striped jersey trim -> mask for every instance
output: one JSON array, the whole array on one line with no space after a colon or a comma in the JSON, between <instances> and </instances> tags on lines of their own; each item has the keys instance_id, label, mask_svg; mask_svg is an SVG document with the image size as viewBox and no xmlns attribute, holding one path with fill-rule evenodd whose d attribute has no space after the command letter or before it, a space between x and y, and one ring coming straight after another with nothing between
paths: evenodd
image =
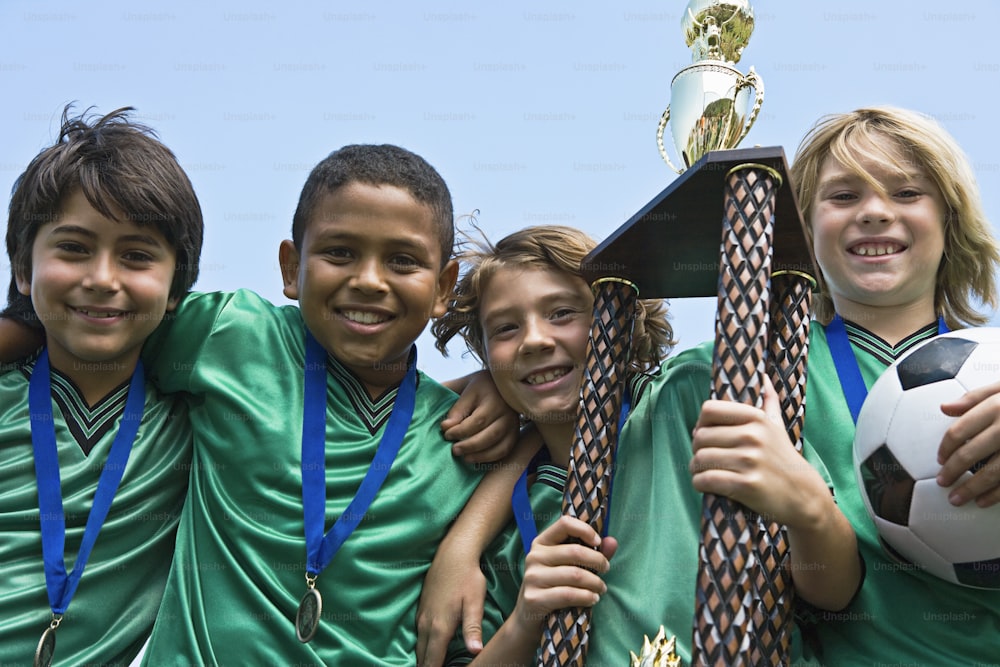
<instances>
[{"instance_id":1,"label":"striped jersey trim","mask_svg":"<svg viewBox=\"0 0 1000 667\"><path fill-rule=\"evenodd\" d=\"M85 456L89 456L94 446L112 430L123 413L127 398L130 380L126 381L92 406L88 405L77 385L68 377L53 367L50 372L52 397L62 413L66 425ZM21 371L29 381L37 360L37 355L22 366Z\"/></svg>"},{"instance_id":2,"label":"striped jersey trim","mask_svg":"<svg viewBox=\"0 0 1000 667\"><path fill-rule=\"evenodd\" d=\"M916 345L936 336L938 332L938 324L934 322L905 337L894 346L890 344L879 336L855 323L844 320L845 328L849 341L856 347L873 356L886 365L890 365Z\"/></svg>"},{"instance_id":3,"label":"striped jersey trim","mask_svg":"<svg viewBox=\"0 0 1000 667\"><path fill-rule=\"evenodd\" d=\"M646 389L651 382L654 376L646 373L639 373L630 379L629 387L631 398L631 406L634 407L639 404Z\"/></svg>"},{"instance_id":4,"label":"striped jersey trim","mask_svg":"<svg viewBox=\"0 0 1000 667\"><path fill-rule=\"evenodd\" d=\"M553 463L548 462L540 464L535 472L536 476L533 484L544 484L561 492L563 491L567 477L567 469Z\"/></svg>"},{"instance_id":5,"label":"striped jersey trim","mask_svg":"<svg viewBox=\"0 0 1000 667\"><path fill-rule=\"evenodd\" d=\"M356 411L362 422L372 435L378 432L387 421L391 413L398 391L398 386L388 389L379 396L373 399L369 395L361 380L333 356L328 353L327 358L327 370L344 388L350 402Z\"/></svg>"}]
</instances>

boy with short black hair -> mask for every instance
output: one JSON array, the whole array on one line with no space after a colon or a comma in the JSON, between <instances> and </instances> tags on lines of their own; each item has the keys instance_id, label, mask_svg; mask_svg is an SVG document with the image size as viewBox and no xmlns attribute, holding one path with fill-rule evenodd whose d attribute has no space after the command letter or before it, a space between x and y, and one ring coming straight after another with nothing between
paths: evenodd
<instances>
[{"instance_id":1,"label":"boy with short black hair","mask_svg":"<svg viewBox=\"0 0 1000 667\"><path fill-rule=\"evenodd\" d=\"M353 664L412 665L415 661L415 612L422 578L448 525L477 484L481 475L455 461L438 425L456 396L417 370L414 342L431 317L443 315L458 273L451 256L453 225L450 195L444 180L426 161L402 148L386 146L346 146L321 161L306 181L294 219L292 240L282 242L279 255L286 294L300 305L276 307L249 292L191 295L178 307L184 325L168 324L152 338L148 358L161 389L191 393L191 417L196 439L194 472L163 608L146 654L147 664Z\"/></svg>"},{"instance_id":2,"label":"boy with short black hair","mask_svg":"<svg viewBox=\"0 0 1000 667\"><path fill-rule=\"evenodd\" d=\"M13 269L11 304L4 313L43 328L46 347L9 367L0 377L0 448L4 452L0 475L0 561L4 574L0 584L1 664L48 664L54 656L60 664L125 664L135 657L151 629L165 585L190 464L191 436L184 403L160 395L144 378L138 354L146 338L196 281L203 233L201 209L190 182L173 155L148 128L129 121L127 107L95 119L86 114L70 118L71 107L65 107L58 141L39 152L16 182L10 204L6 242Z\"/></svg>"}]
</instances>

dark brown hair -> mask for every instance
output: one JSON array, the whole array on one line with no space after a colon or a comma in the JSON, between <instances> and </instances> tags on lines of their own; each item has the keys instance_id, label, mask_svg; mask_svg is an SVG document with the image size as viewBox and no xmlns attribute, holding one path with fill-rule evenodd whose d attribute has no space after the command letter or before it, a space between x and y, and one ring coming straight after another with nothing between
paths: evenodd
<instances>
[{"instance_id":1,"label":"dark brown hair","mask_svg":"<svg viewBox=\"0 0 1000 667\"><path fill-rule=\"evenodd\" d=\"M6 243L14 277L31 278L32 245L40 227L58 219L64 200L79 189L94 209L110 219L153 227L161 232L176 254L176 266L169 296L176 298L186 293L196 281L203 238L203 220L201 208L190 181L172 152L158 140L152 129L129 120L130 107L121 108L96 119L86 111L78 116L71 116L72 104L63 110L59 136L56 142L39 153L15 182L9 207ZM30 298L18 294L12 280L9 309L16 316L30 306Z\"/></svg>"}]
</instances>

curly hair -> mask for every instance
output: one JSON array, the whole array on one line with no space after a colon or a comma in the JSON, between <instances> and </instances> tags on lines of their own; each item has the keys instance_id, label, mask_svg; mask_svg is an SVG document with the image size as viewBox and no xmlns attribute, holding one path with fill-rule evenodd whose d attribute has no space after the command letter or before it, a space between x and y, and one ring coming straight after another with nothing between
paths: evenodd
<instances>
[{"instance_id":1,"label":"curly hair","mask_svg":"<svg viewBox=\"0 0 1000 667\"><path fill-rule=\"evenodd\" d=\"M492 276L499 268L524 267L563 271L584 280L580 269L582 261L598 242L579 230L564 226L534 226L512 233L493 245L485 238L481 241L470 239L463 241L458 257L465 270L456 286L446 315L436 320L432 327L437 349L447 356L447 343L458 334L463 338L469 350L485 365L486 351L480 321L481 297ZM672 328L668 321L666 302L662 300L640 300L637 305L629 360L626 373L629 378L657 367L675 343Z\"/></svg>"},{"instance_id":2,"label":"curly hair","mask_svg":"<svg viewBox=\"0 0 1000 667\"><path fill-rule=\"evenodd\" d=\"M941 192L947 209L944 225L944 251L936 279L935 308L951 329L984 324L989 318L973 307L969 297L974 294L980 302L993 308L997 306L996 270L1000 260L1000 251L984 212L974 173L967 157L951 136L933 118L911 111L886 106L869 108L824 117L807 133L798 147L790 172L807 227L807 235L812 245L812 217L820 172L826 159L832 158L877 188L883 187L861 166L862 159L875 160L905 174L909 173L906 162L915 163L925 170ZM814 302L816 317L827 324L834 316L834 306L821 271L818 280L820 289Z\"/></svg>"}]
</instances>

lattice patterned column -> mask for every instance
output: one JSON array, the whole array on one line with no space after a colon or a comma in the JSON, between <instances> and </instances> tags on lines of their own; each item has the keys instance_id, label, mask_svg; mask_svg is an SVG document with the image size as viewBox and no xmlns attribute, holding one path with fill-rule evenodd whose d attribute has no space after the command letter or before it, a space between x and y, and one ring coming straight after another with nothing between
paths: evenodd
<instances>
[{"instance_id":1,"label":"lattice patterned column","mask_svg":"<svg viewBox=\"0 0 1000 667\"><path fill-rule=\"evenodd\" d=\"M713 366L713 398L736 401L760 407L762 403L761 379L764 371L774 213L776 202L775 193L781 182L780 174L765 165L745 164L732 169L726 178L718 308ZM729 666L750 664L752 626L754 569L758 566L754 545L756 536L755 522L740 505L724 497L706 494L703 501L702 530L694 625L692 657L693 665Z\"/></svg>"},{"instance_id":2,"label":"lattice patterned column","mask_svg":"<svg viewBox=\"0 0 1000 667\"><path fill-rule=\"evenodd\" d=\"M638 292L632 283L618 279L602 279L594 283L595 298L594 319L583 378L582 398L563 501L563 513L585 521L601 533L605 524L612 463L618 436L618 421L624 388L624 379ZM548 617L542 639L539 664L548 667L584 666L589 636L590 608L569 608L553 613Z\"/></svg>"},{"instance_id":3,"label":"lattice patterned column","mask_svg":"<svg viewBox=\"0 0 1000 667\"><path fill-rule=\"evenodd\" d=\"M773 273L771 281L770 322L768 333L768 373L778 395L781 411L789 438L798 451L802 450L801 438L805 411L806 369L812 288L816 282L809 276L798 272L781 271ZM752 622L755 631L752 638L751 664L775 667L788 664L794 594L789 563L789 552L784 526L758 518L757 559L759 564L754 581L755 607Z\"/></svg>"}]
</instances>

